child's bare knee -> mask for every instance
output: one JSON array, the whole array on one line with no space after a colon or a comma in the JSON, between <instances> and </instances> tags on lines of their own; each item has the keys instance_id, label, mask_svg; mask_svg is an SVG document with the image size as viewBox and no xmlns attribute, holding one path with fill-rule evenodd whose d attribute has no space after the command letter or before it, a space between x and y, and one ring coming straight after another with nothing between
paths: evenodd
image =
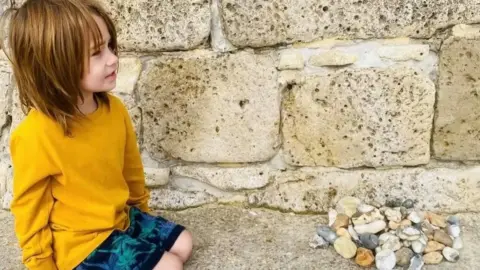
<instances>
[{"instance_id":1,"label":"child's bare knee","mask_svg":"<svg viewBox=\"0 0 480 270\"><path fill-rule=\"evenodd\" d=\"M171 252L178 256L183 262L186 262L190 257L192 253L193 244L193 240L192 235L190 232L185 230L180 235L173 246L170 251Z\"/></svg>"},{"instance_id":2,"label":"child's bare knee","mask_svg":"<svg viewBox=\"0 0 480 270\"><path fill-rule=\"evenodd\" d=\"M172 270L183 270L183 263L182 259L175 255L171 253L167 252L165 252L153 270L167 270L165 269Z\"/></svg>"}]
</instances>

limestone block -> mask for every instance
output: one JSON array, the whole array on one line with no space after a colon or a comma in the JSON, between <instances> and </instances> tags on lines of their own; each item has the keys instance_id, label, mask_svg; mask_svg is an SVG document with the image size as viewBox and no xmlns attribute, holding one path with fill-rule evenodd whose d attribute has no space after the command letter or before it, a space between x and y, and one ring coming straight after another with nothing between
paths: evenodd
<instances>
[{"instance_id":1,"label":"limestone block","mask_svg":"<svg viewBox=\"0 0 480 270\"><path fill-rule=\"evenodd\" d=\"M191 53L165 56L149 61L139 81L138 88L143 111L144 143L145 148L154 159L177 158L187 161L200 162L249 162L269 160L275 154L279 139L280 94L277 85L277 71L272 56L245 52L233 54L213 54L209 52L197 52Z\"/></svg>"},{"instance_id":2,"label":"limestone block","mask_svg":"<svg viewBox=\"0 0 480 270\"><path fill-rule=\"evenodd\" d=\"M428 55L429 51L429 45L419 44L414 45L408 45L388 46L384 46L378 49L378 55L382 58L390 59L396 61L405 61L412 60L421 61L425 59Z\"/></svg>"},{"instance_id":3,"label":"limestone block","mask_svg":"<svg viewBox=\"0 0 480 270\"><path fill-rule=\"evenodd\" d=\"M213 50L219 52L233 51L236 49L225 37L223 30L223 22L221 19L220 13L219 0L212 0L211 9L212 18L211 35L211 45Z\"/></svg>"},{"instance_id":4,"label":"limestone block","mask_svg":"<svg viewBox=\"0 0 480 270\"><path fill-rule=\"evenodd\" d=\"M282 51L280 55L280 61L278 67L279 70L302 69L304 68L304 59L302 54L298 51L286 50L288 51Z\"/></svg>"},{"instance_id":5,"label":"limestone block","mask_svg":"<svg viewBox=\"0 0 480 270\"><path fill-rule=\"evenodd\" d=\"M216 201L215 197L205 192L197 191L199 192L187 192L170 187L166 188L151 189L150 194L151 198L148 205L152 208L167 209L182 209L199 206L204 204L211 203Z\"/></svg>"},{"instance_id":6,"label":"limestone block","mask_svg":"<svg viewBox=\"0 0 480 270\"><path fill-rule=\"evenodd\" d=\"M452 35L455 37L461 38L474 39L480 37L480 26L476 25L470 25L461 24L454 26L452 29Z\"/></svg>"},{"instance_id":7,"label":"limestone block","mask_svg":"<svg viewBox=\"0 0 480 270\"><path fill-rule=\"evenodd\" d=\"M194 166L181 166L172 168L172 173L175 175L190 177L209 184L223 190L230 190L253 189L265 187L269 182L269 168L266 166L262 166L236 167L226 168L210 166L201 166L198 165Z\"/></svg>"},{"instance_id":8,"label":"limestone block","mask_svg":"<svg viewBox=\"0 0 480 270\"><path fill-rule=\"evenodd\" d=\"M134 1L126 0L102 0L100 1L110 14L116 24L116 28L118 32L119 46L121 51L152 51L175 50L184 50L194 48L207 41L210 31L210 1L198 0L152 1L146 0L138 0Z\"/></svg>"},{"instance_id":9,"label":"limestone block","mask_svg":"<svg viewBox=\"0 0 480 270\"><path fill-rule=\"evenodd\" d=\"M429 146L435 95L435 87L431 80L410 68L402 66L395 66L382 69L359 69L345 70L324 75L308 77L305 83L291 86L285 97L283 109L283 124L284 150L286 162L292 165L305 166L330 166L347 167L370 166L374 167L400 165L415 165L428 163L430 154Z\"/></svg>"},{"instance_id":10,"label":"limestone block","mask_svg":"<svg viewBox=\"0 0 480 270\"><path fill-rule=\"evenodd\" d=\"M169 180L170 170L170 168L153 168L145 167L144 169L145 179L146 185L149 187L153 187L162 186L168 184Z\"/></svg>"},{"instance_id":11,"label":"limestone block","mask_svg":"<svg viewBox=\"0 0 480 270\"><path fill-rule=\"evenodd\" d=\"M132 95L133 93L142 68L142 63L140 59L136 57L119 57L119 67L117 77L116 87L114 90L114 92Z\"/></svg>"},{"instance_id":12,"label":"limestone block","mask_svg":"<svg viewBox=\"0 0 480 270\"><path fill-rule=\"evenodd\" d=\"M3 13L6 9L10 7L10 3L13 1L7 0L0 0L0 13Z\"/></svg>"},{"instance_id":13,"label":"limestone block","mask_svg":"<svg viewBox=\"0 0 480 270\"><path fill-rule=\"evenodd\" d=\"M355 55L335 50L331 51L312 56L309 60L309 64L315 66L342 66L352 64L356 62L358 57Z\"/></svg>"},{"instance_id":14,"label":"limestone block","mask_svg":"<svg viewBox=\"0 0 480 270\"><path fill-rule=\"evenodd\" d=\"M393 0L363 1L341 0L336 1L324 0L306 0L302 1L290 0L263 1L247 0L240 2L233 0L221 0L222 17L227 38L237 47L256 47L271 46L276 44L300 42L309 42L316 39L333 38L356 39L403 37L428 38L434 34L436 30L451 25L462 23L474 23L480 19L480 0L459 0L454 3L450 0L417 1L413 0Z\"/></svg>"},{"instance_id":15,"label":"limestone block","mask_svg":"<svg viewBox=\"0 0 480 270\"><path fill-rule=\"evenodd\" d=\"M433 148L435 157L448 160L480 160L480 77L479 73L480 65L480 37L473 39L459 38L453 37L445 41L441 49L439 69L438 96L436 111L435 128L433 136Z\"/></svg>"},{"instance_id":16,"label":"limestone block","mask_svg":"<svg viewBox=\"0 0 480 270\"><path fill-rule=\"evenodd\" d=\"M344 170L320 168L304 168L294 171L278 172L276 175L272 173L274 184L270 185L265 189L249 195L249 203L254 206L266 206L288 211L325 213L341 199L346 196L354 196L366 202L377 201L383 204L389 199L396 198L418 200L417 206L424 211L449 212L466 212L479 210L480 193L478 193L478 183L480 183L480 166L454 169L439 168L431 169L413 168L389 170Z\"/></svg>"},{"instance_id":17,"label":"limestone block","mask_svg":"<svg viewBox=\"0 0 480 270\"><path fill-rule=\"evenodd\" d=\"M0 125L1 129L0 131L2 136L4 135L3 132L5 128L10 125L11 120L10 115L12 98L13 86L13 72L10 65L8 61L0 61Z\"/></svg>"}]
</instances>

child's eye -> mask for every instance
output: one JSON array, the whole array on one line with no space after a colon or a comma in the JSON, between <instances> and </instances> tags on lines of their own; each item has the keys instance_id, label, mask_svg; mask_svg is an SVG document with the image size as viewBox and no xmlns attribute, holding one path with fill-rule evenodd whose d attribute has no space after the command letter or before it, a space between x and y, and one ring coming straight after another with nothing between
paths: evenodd
<instances>
[{"instance_id":1,"label":"child's eye","mask_svg":"<svg viewBox=\"0 0 480 270\"><path fill-rule=\"evenodd\" d=\"M100 51L95 51L92 55L92 56L96 56L100 54L102 52Z\"/></svg>"}]
</instances>

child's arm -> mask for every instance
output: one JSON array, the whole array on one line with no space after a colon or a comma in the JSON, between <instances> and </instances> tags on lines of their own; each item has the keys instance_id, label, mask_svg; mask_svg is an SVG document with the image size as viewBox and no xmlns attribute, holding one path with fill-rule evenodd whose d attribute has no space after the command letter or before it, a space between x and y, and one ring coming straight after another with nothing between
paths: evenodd
<instances>
[{"instance_id":1,"label":"child's arm","mask_svg":"<svg viewBox=\"0 0 480 270\"><path fill-rule=\"evenodd\" d=\"M49 158L38 139L32 135L25 139L17 136L12 136L10 147L14 173L13 190L13 198L11 210L15 218L15 232L22 250L23 256L23 262L29 269L50 270L57 269L52 256L52 233L49 227L49 218L51 210L53 206L53 199L51 191L51 181L50 177L52 168Z\"/></svg>"},{"instance_id":2,"label":"child's arm","mask_svg":"<svg viewBox=\"0 0 480 270\"><path fill-rule=\"evenodd\" d=\"M138 207L141 210L145 212L149 212L148 202L149 198L149 192L145 186L145 178L143 166L140 153L137 144L137 138L128 112L125 108L124 112L127 138L126 139L125 156L123 174L126 181L129 187L130 195L129 199L127 203L130 205Z\"/></svg>"}]
</instances>

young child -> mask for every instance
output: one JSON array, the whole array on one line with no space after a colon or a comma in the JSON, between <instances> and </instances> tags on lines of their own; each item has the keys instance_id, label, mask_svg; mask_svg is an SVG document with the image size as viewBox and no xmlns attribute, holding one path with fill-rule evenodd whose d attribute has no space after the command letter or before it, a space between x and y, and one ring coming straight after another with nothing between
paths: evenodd
<instances>
[{"instance_id":1,"label":"young child","mask_svg":"<svg viewBox=\"0 0 480 270\"><path fill-rule=\"evenodd\" d=\"M127 111L121 101L107 92L115 88L118 65L116 32L113 23L104 10L92 0L27 0L19 9L10 9L5 15L10 19L7 52L12 65L19 92L21 104L27 115L11 136L10 148L14 171L14 197L11 207L15 220L15 229L23 254L23 261L29 269L51 270L86 269L183 269L183 263L189 258L192 248L192 236L181 225L150 215L148 205L149 193L145 187L143 168L134 130Z\"/></svg>"}]
</instances>

